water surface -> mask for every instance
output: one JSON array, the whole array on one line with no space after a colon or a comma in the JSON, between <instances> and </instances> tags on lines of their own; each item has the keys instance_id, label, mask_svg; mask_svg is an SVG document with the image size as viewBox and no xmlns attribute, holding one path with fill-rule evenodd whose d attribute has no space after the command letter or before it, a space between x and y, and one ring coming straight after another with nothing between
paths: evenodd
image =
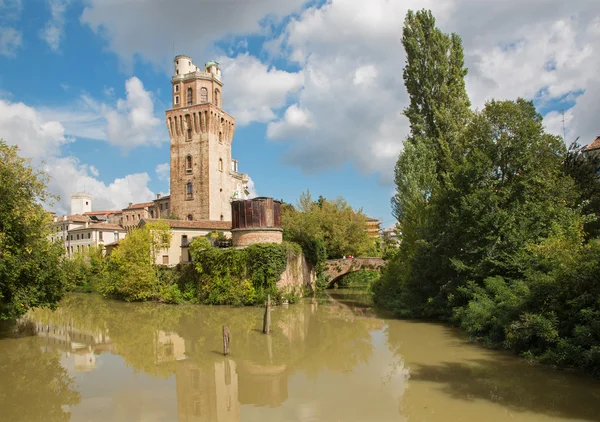
<instances>
[{"instance_id":1,"label":"water surface","mask_svg":"<svg viewBox=\"0 0 600 422\"><path fill-rule=\"evenodd\" d=\"M336 291L326 298L308 299L299 304L275 308L272 313L272 335L261 334L263 309L197 306L173 306L150 303L132 304L104 300L94 295L74 295L67 297L56 311L36 310L17 326L5 327L0 339L0 421L409 421L413 422L484 421L600 421L600 382L587 377L531 364L509 355L470 344L458 331L445 325L376 318L360 296L347 291ZM222 356L222 326L227 324L231 333L231 355Z\"/></svg>"}]
</instances>

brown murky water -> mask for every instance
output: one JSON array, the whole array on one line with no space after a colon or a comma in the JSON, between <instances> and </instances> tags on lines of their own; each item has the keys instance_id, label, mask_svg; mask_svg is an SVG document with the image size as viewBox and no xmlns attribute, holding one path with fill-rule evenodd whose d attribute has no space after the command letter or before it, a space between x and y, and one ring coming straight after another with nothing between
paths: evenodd
<instances>
[{"instance_id":1,"label":"brown murky water","mask_svg":"<svg viewBox=\"0 0 600 422\"><path fill-rule=\"evenodd\" d=\"M339 292L332 299L307 300L300 304L273 309L271 336L261 334L263 309L135 304L107 301L93 295L73 295L64 300L57 311L38 310L18 327L21 336L14 335L14 325L0 334L0 421L321 421L495 422L500 421L600 421L600 381L531 364L517 358L470 344L456 330L443 325L383 319L371 315L362 302ZM228 325L231 332L231 356L222 356L222 325Z\"/></svg>"}]
</instances>

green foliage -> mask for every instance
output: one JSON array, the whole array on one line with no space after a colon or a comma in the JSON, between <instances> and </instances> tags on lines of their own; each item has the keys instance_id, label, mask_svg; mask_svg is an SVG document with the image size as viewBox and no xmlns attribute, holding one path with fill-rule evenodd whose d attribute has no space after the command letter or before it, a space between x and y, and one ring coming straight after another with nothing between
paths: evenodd
<instances>
[{"instance_id":1,"label":"green foliage","mask_svg":"<svg viewBox=\"0 0 600 422\"><path fill-rule=\"evenodd\" d=\"M159 300L169 303L180 303L184 297L176 284L176 278L169 276L155 264L156 258L161 251L170 245L172 236L169 225L166 221L156 221L134 229L124 238L105 261L91 260L90 264L102 269L102 274L92 278L95 282L95 289L104 296L129 301Z\"/></svg>"},{"instance_id":2,"label":"green foliage","mask_svg":"<svg viewBox=\"0 0 600 422\"><path fill-rule=\"evenodd\" d=\"M51 202L54 198L46 192L47 175L31 167L30 161L19 157L17 147L8 146L4 141L0 139L0 319L16 318L32 307L54 306L64 293L65 285L63 274L58 266L64 251L61 245L49 241L47 237L50 233L50 216L40 204Z\"/></svg>"},{"instance_id":3,"label":"green foliage","mask_svg":"<svg viewBox=\"0 0 600 422\"><path fill-rule=\"evenodd\" d=\"M177 284L160 284L158 290L158 294L159 300L165 303L174 304L178 304L184 301L184 296L180 290Z\"/></svg>"},{"instance_id":4,"label":"green foliage","mask_svg":"<svg viewBox=\"0 0 600 422\"><path fill-rule=\"evenodd\" d=\"M281 219L284 232L284 239L300 244L309 260L313 262L319 262L319 257L324 251L329 259L341 258L345 255L366 256L372 246L372 241L368 236L365 230L366 226L366 218L360 210L356 212L342 197L335 200L328 200L321 197L316 202L312 200L312 194L308 191L300 196L296 208L290 205L282 207Z\"/></svg>"},{"instance_id":5,"label":"green foliage","mask_svg":"<svg viewBox=\"0 0 600 422\"><path fill-rule=\"evenodd\" d=\"M372 287L375 304L392 309L398 316L436 318L453 320L474 337L492 346L504 347L529 358L556 365L579 367L600 376L600 284L596 282L600 261L599 246L596 240L584 243L595 234L589 222L597 221L595 214L598 188L598 159L575 148L568 153L561 139L544 132L543 119L530 101L490 101L481 112L468 112L468 99L464 91L462 51L458 37L444 35L436 28L430 12L408 13L405 24L403 43L407 53L405 80L412 103L405 112L411 123L411 132L396 166L397 195L391 200L398 223L400 246L381 277Z\"/></svg>"},{"instance_id":6,"label":"green foliage","mask_svg":"<svg viewBox=\"0 0 600 422\"><path fill-rule=\"evenodd\" d=\"M582 211L587 217L585 227L586 234L588 238L592 238L600 236L600 155L597 150L587 151L587 146L581 146L574 142L569 147L565 160L565 173L573 179L579 189L580 195L576 203L582 207Z\"/></svg>"},{"instance_id":7,"label":"green foliage","mask_svg":"<svg viewBox=\"0 0 600 422\"><path fill-rule=\"evenodd\" d=\"M370 269L360 270L349 273L335 281L338 287L354 287L369 288L381 275L377 272Z\"/></svg>"},{"instance_id":8,"label":"green foliage","mask_svg":"<svg viewBox=\"0 0 600 422\"><path fill-rule=\"evenodd\" d=\"M219 249L211 246L207 238L197 238L190 244L190 252L199 278L196 291L200 303L215 304L251 305L264 302L269 293L274 300L281 300L283 294L278 291L276 285L287 266L288 256L301 253L299 246L291 243L277 244L256 244L243 249Z\"/></svg>"},{"instance_id":9,"label":"green foliage","mask_svg":"<svg viewBox=\"0 0 600 422\"><path fill-rule=\"evenodd\" d=\"M120 241L118 247L114 249L108 259L107 266L107 275L98 286L99 292L105 296L130 301L148 300L156 297L158 292L158 278L154 268L153 257L151 253L153 249L153 237L147 228L137 228L130 231L127 237Z\"/></svg>"}]
</instances>

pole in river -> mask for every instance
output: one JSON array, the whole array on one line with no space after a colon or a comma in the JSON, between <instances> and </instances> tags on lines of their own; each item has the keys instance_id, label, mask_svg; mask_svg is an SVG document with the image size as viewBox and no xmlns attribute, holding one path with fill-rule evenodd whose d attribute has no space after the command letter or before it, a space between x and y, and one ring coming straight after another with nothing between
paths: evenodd
<instances>
[{"instance_id":1,"label":"pole in river","mask_svg":"<svg viewBox=\"0 0 600 422\"><path fill-rule=\"evenodd\" d=\"M263 333L268 334L270 333L271 318L270 311L271 306L270 305L270 295L268 295L266 304L263 322Z\"/></svg>"},{"instance_id":2,"label":"pole in river","mask_svg":"<svg viewBox=\"0 0 600 422\"><path fill-rule=\"evenodd\" d=\"M223 326L223 351L224 355L228 355L230 352L229 348L230 338L229 328L227 326Z\"/></svg>"}]
</instances>

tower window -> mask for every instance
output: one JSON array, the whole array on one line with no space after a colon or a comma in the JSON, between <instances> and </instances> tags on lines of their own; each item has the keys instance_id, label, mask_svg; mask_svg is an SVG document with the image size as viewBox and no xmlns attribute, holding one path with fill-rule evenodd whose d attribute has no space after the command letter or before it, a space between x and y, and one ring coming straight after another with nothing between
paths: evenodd
<instances>
[{"instance_id":1,"label":"tower window","mask_svg":"<svg viewBox=\"0 0 600 422\"><path fill-rule=\"evenodd\" d=\"M201 88L201 92L200 97L201 95L200 101L201 103L205 103L208 102L208 93L206 88Z\"/></svg>"},{"instance_id":2,"label":"tower window","mask_svg":"<svg viewBox=\"0 0 600 422\"><path fill-rule=\"evenodd\" d=\"M218 139L220 144L221 142L222 144L222 132L219 132Z\"/></svg>"},{"instance_id":3,"label":"tower window","mask_svg":"<svg viewBox=\"0 0 600 422\"><path fill-rule=\"evenodd\" d=\"M192 105L193 101L193 90L192 88L188 88L187 93L187 103L188 105Z\"/></svg>"},{"instance_id":4,"label":"tower window","mask_svg":"<svg viewBox=\"0 0 600 422\"><path fill-rule=\"evenodd\" d=\"M191 174L192 172L192 164L193 164L192 160L192 156L191 155L187 155L189 156L186 156L186 174Z\"/></svg>"},{"instance_id":5,"label":"tower window","mask_svg":"<svg viewBox=\"0 0 600 422\"><path fill-rule=\"evenodd\" d=\"M221 158L220 157L218 164L218 169L219 171L223 171L223 162Z\"/></svg>"},{"instance_id":6,"label":"tower window","mask_svg":"<svg viewBox=\"0 0 600 422\"><path fill-rule=\"evenodd\" d=\"M215 89L214 94L214 105L217 107L219 107L219 90L217 89Z\"/></svg>"},{"instance_id":7,"label":"tower window","mask_svg":"<svg viewBox=\"0 0 600 422\"><path fill-rule=\"evenodd\" d=\"M176 72L177 76L179 74L179 70L177 68Z\"/></svg>"},{"instance_id":8,"label":"tower window","mask_svg":"<svg viewBox=\"0 0 600 422\"><path fill-rule=\"evenodd\" d=\"M191 118L189 114L187 114L185 115L185 119L186 135L187 135L186 139L187 141L191 141L192 139L192 127ZM188 97L188 106L190 101Z\"/></svg>"},{"instance_id":9,"label":"tower window","mask_svg":"<svg viewBox=\"0 0 600 422\"><path fill-rule=\"evenodd\" d=\"M220 216L220 220L223 221L224 220L224 216L221 214Z\"/></svg>"},{"instance_id":10,"label":"tower window","mask_svg":"<svg viewBox=\"0 0 600 422\"><path fill-rule=\"evenodd\" d=\"M179 104L179 96L175 96L175 104Z\"/></svg>"},{"instance_id":11,"label":"tower window","mask_svg":"<svg viewBox=\"0 0 600 422\"><path fill-rule=\"evenodd\" d=\"M179 84L176 84L174 87L174 91L177 92L179 92Z\"/></svg>"},{"instance_id":12,"label":"tower window","mask_svg":"<svg viewBox=\"0 0 600 422\"><path fill-rule=\"evenodd\" d=\"M193 187L192 182L188 182L186 185L186 198L188 199L192 199L193 197Z\"/></svg>"}]
</instances>

